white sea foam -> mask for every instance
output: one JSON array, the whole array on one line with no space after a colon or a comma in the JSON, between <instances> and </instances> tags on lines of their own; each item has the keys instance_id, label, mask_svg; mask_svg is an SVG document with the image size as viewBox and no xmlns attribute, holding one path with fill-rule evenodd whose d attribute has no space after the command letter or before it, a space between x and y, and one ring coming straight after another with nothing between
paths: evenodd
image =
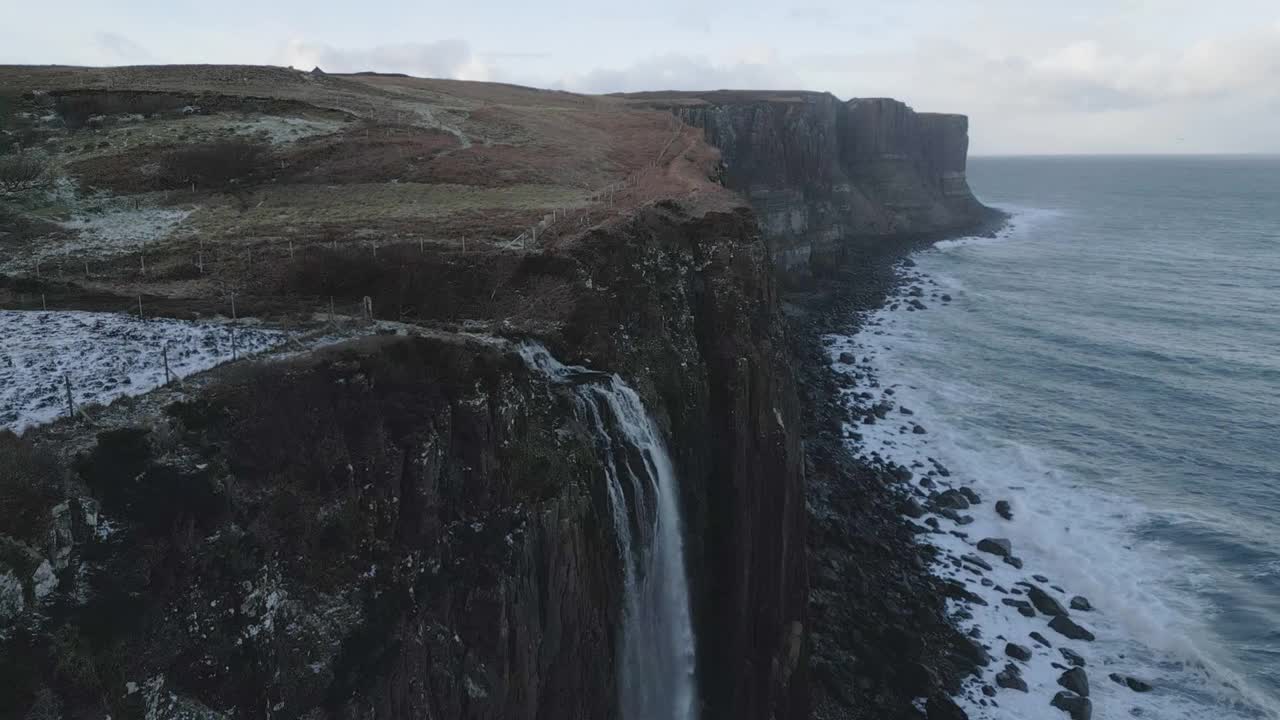
<instances>
[{"instance_id":1,"label":"white sea foam","mask_svg":"<svg viewBox=\"0 0 1280 720\"><path fill-rule=\"evenodd\" d=\"M960 622L961 629L979 628L994 660L980 681L994 685L994 675L1012 660L1004 656L1005 642L1015 642L1034 651L1032 661L1020 664L1030 693L1000 689L993 705L973 685L961 703L973 718L1033 720L1067 717L1050 705L1064 661L1057 648L1067 647L1087 658L1094 718L1106 720L1139 716L1164 720L1280 718L1280 708L1266 695L1253 690L1214 644L1203 622L1217 610L1199 595L1178 589L1212 577L1198 560L1137 537L1136 530L1152 518L1137 500L1100 491L1071 476L1068 459L1039 448L1016 443L974 423L956 411L989 395L986 389L962 378L932 376L918 359L944 350L924 330L923 314L904 310L875 312L857 337L830 336L827 347L837 370L852 373L860 369L838 363L841 353L850 352L893 394L877 397L912 410L911 416L892 409L886 421L847 428L862 434L859 451L910 467L920 479L937 459L952 475L932 478L942 486L971 486L985 501L968 511L974 522L963 527L937 516L942 532L924 538L944 551L934 571L961 581L989 604L951 608L973 614ZM1096 634L1096 642L1070 641L1047 627L1048 617L1025 618L1000 601L1009 596L979 583L984 577L1009 590L1036 574L1048 576L1048 583L1035 582L1066 605L1074 594L1086 596L1096 608L1093 612L1072 611L1073 619ZM973 547L984 537L1007 537L1026 566L1020 571ZM1153 693L1138 694L1107 679L1112 672L1139 678L1156 686ZM984 575L954 566L950 560L967 554L981 556L995 568ZM1018 214L1005 239L1054 215L1042 212ZM999 519L993 505L1001 498L1011 502L1014 520ZM962 293L950 308L935 305L928 312L964 312ZM1033 630L1042 633L1055 647L1045 649L1028 637ZM958 281L938 277L938 292L963 287ZM925 427L928 434L911 433L911 422ZM968 534L967 540L948 534L952 529ZM845 391L850 396L869 389L861 386ZM963 241L953 241L947 248L966 247Z\"/></svg>"},{"instance_id":2,"label":"white sea foam","mask_svg":"<svg viewBox=\"0 0 1280 720\"><path fill-rule=\"evenodd\" d=\"M939 241L933 247L944 251L967 247L991 245L1004 242L1017 234L1023 233L1045 222L1064 215L1065 211L1056 209L1035 208L1013 205L993 205L993 207L1009 214L1011 219L1007 225L993 234L968 236Z\"/></svg>"}]
</instances>

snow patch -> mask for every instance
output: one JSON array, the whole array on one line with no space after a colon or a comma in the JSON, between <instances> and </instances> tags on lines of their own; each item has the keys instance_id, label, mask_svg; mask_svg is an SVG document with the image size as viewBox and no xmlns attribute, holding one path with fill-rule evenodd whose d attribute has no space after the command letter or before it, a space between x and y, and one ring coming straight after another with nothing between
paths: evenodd
<instances>
[{"instance_id":1,"label":"snow patch","mask_svg":"<svg viewBox=\"0 0 1280 720\"><path fill-rule=\"evenodd\" d=\"M282 343L287 337L282 332L167 319L142 320L125 315L76 311L0 311L0 336L6 340L0 350L0 427L20 432L29 427L54 420L67 413L66 384L69 380L76 407L89 403L107 404L121 397L141 395L165 382L162 348L166 348L171 376L178 379L213 367L234 358L256 354Z\"/></svg>"}]
</instances>

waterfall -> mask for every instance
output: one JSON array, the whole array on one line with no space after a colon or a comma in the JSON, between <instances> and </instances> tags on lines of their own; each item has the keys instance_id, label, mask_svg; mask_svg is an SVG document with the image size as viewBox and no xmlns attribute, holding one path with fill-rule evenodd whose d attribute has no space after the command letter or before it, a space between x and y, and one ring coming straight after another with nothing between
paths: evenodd
<instances>
[{"instance_id":1,"label":"waterfall","mask_svg":"<svg viewBox=\"0 0 1280 720\"><path fill-rule=\"evenodd\" d=\"M695 659L687 577L685 572L676 477L665 444L636 392L618 376L562 364L540 345L526 343L518 348L526 364L556 383L571 387L578 419L592 428L605 472L609 502L624 570L625 607L619 641L618 686L622 720L696 720Z\"/></svg>"}]
</instances>

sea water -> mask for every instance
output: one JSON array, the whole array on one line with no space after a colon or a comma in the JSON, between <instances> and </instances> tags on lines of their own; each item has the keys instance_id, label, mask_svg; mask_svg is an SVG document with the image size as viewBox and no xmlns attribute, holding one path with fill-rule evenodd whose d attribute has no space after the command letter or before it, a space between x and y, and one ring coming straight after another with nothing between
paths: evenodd
<instances>
[{"instance_id":1,"label":"sea water","mask_svg":"<svg viewBox=\"0 0 1280 720\"><path fill-rule=\"evenodd\" d=\"M872 367L885 398L912 411L857 430L864 435L858 448L925 471L934 459L951 472L946 481L972 486L985 501L967 512L975 523L926 537L957 557L986 535L1010 538L1024 570L998 563L988 577L1004 588L1042 573L1062 602L1083 594L1097 609L1071 615L1098 636L1094 642L1069 641L1045 628L1047 618L1026 619L999 603L1001 595L978 584L979 576L941 561L936 570L965 580L992 605L969 608L961 625L978 627L995 660L981 682L1003 667L1005 640L1035 648L1036 656L1022 667L1030 692L999 690L993 704L972 687L964 706L974 718L1066 718L1048 703L1065 662L1057 646L1073 648L1087 658L1094 718L1280 718L1280 157L1081 157L1077 158L975 158L969 176L979 198L1012 214L1011 225L995 236L947 240L913 257L926 310L909 310L905 303L872 314L858 336L830 338L832 358L850 350ZM1155 689L1139 694L1108 679L1111 672L1141 678ZM1014 520L1005 522L991 509L998 498L1012 502ZM1027 640L1032 629L1045 634L1053 649Z\"/></svg>"}]
</instances>

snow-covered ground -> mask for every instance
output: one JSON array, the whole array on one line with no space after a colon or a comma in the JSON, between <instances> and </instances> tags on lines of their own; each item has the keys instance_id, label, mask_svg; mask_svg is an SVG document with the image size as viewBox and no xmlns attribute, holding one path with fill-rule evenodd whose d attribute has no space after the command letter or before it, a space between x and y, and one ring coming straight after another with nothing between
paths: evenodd
<instances>
[{"instance_id":1,"label":"snow-covered ground","mask_svg":"<svg viewBox=\"0 0 1280 720\"><path fill-rule=\"evenodd\" d=\"M233 352L241 358L277 346L287 338L283 332L220 324L161 319L140 320L128 315L74 311L0 311L0 427L20 432L32 426L51 421L67 413L66 383L69 378L75 406L91 403L106 404L125 395L140 395L164 383L165 377L163 350L166 346L172 377L185 377L233 359Z\"/></svg>"}]
</instances>

